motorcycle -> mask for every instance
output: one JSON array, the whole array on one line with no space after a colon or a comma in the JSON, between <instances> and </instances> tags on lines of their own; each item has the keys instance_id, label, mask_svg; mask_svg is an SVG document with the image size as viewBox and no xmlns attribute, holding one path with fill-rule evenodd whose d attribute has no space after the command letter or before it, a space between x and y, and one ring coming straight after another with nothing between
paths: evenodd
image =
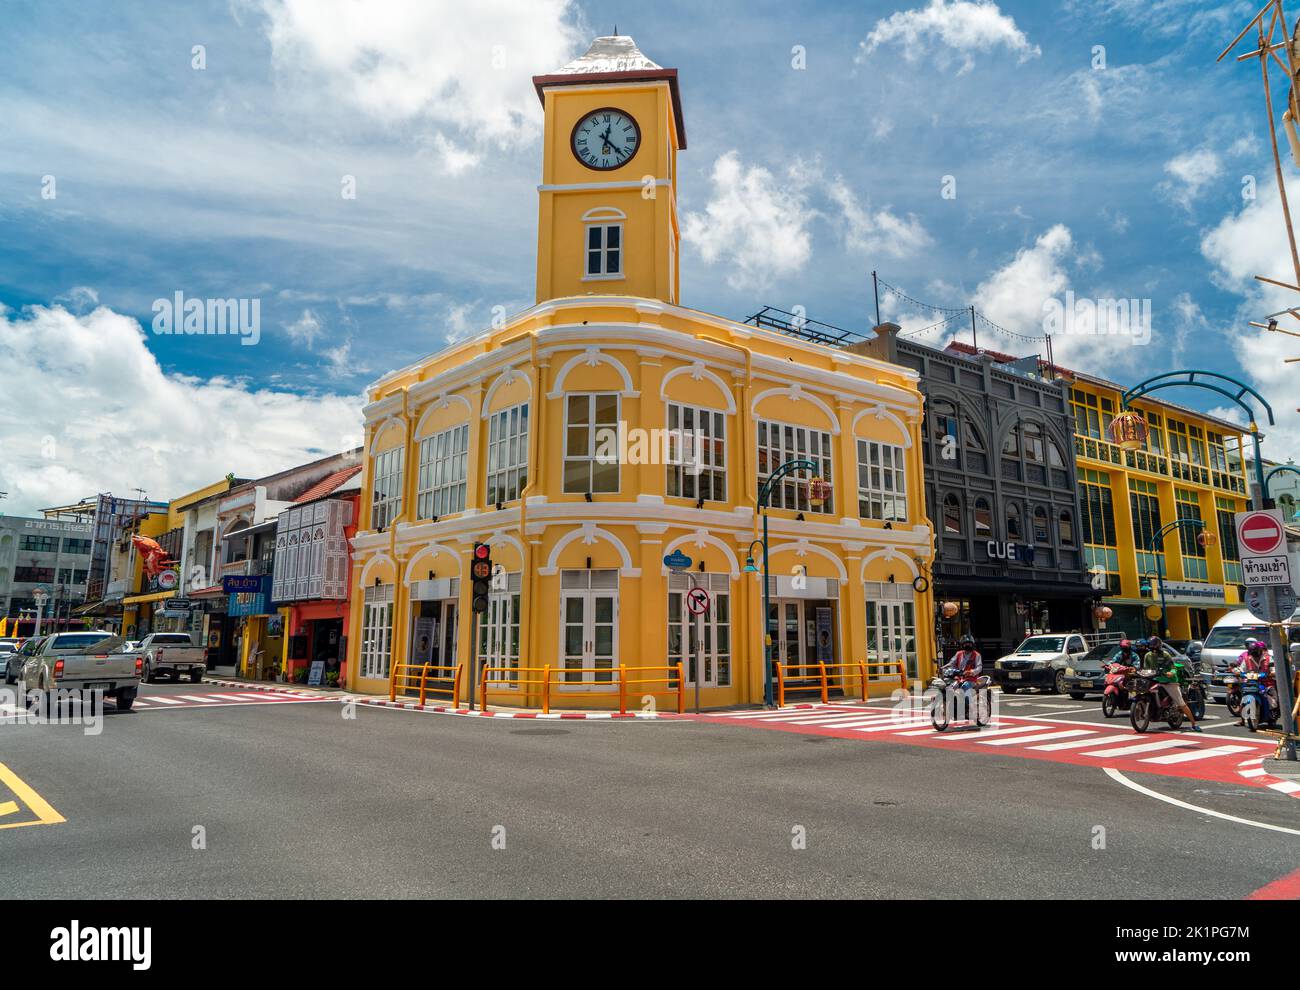
<instances>
[{"instance_id":1,"label":"motorcycle","mask_svg":"<svg viewBox=\"0 0 1300 990\"><path fill-rule=\"evenodd\" d=\"M1241 716L1250 732L1257 732L1261 724L1272 728L1278 720L1280 713L1270 694L1263 675L1257 671L1248 671L1241 674Z\"/></svg>"},{"instance_id":2,"label":"motorcycle","mask_svg":"<svg viewBox=\"0 0 1300 990\"><path fill-rule=\"evenodd\" d=\"M1242 675L1241 668L1235 666L1224 679L1226 689L1225 704L1229 713L1233 716L1240 717L1242 708L1242 690L1241 683Z\"/></svg>"},{"instance_id":3,"label":"motorcycle","mask_svg":"<svg viewBox=\"0 0 1300 990\"><path fill-rule=\"evenodd\" d=\"M1159 688L1155 680L1156 672L1150 669L1144 669L1136 672L1129 689L1131 724L1136 732L1145 733L1153 721L1164 719L1172 730L1179 728L1184 720L1183 712L1172 704L1167 693ZM1205 702L1203 689L1193 682L1184 693L1184 698L1195 715L1198 707L1203 711Z\"/></svg>"},{"instance_id":4,"label":"motorcycle","mask_svg":"<svg viewBox=\"0 0 1300 990\"><path fill-rule=\"evenodd\" d=\"M1133 666L1117 661L1112 661L1105 666L1105 685L1101 706L1103 715L1107 718L1113 718L1119 711L1129 711L1130 705L1129 684L1136 671Z\"/></svg>"},{"instance_id":5,"label":"motorcycle","mask_svg":"<svg viewBox=\"0 0 1300 990\"><path fill-rule=\"evenodd\" d=\"M935 731L944 732L952 722L969 719L978 727L987 726L991 720L992 710L991 677L981 676L972 680L973 687L968 693L960 684L968 678L955 672L945 673L941 671L930 683L930 688L936 692L931 708L931 720ZM971 712L967 713L968 701Z\"/></svg>"}]
</instances>

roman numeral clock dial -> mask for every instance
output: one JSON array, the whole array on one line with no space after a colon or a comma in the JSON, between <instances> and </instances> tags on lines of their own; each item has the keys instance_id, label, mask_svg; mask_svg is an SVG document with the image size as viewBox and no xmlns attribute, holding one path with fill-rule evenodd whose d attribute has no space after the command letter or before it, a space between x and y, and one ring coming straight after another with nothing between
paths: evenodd
<instances>
[{"instance_id":1,"label":"roman numeral clock dial","mask_svg":"<svg viewBox=\"0 0 1300 990\"><path fill-rule=\"evenodd\" d=\"M604 171L615 169L626 164L635 156L640 145L641 135L639 126L632 116L617 108L602 108L586 115L579 120L573 130L571 141L573 153L581 163L590 169Z\"/></svg>"}]
</instances>

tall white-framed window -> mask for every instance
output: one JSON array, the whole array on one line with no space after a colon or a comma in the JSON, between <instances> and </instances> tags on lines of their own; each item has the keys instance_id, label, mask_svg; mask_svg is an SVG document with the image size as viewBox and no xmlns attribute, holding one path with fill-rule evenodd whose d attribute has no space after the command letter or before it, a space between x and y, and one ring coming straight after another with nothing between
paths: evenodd
<instances>
[{"instance_id":1,"label":"tall white-framed window","mask_svg":"<svg viewBox=\"0 0 1300 990\"><path fill-rule=\"evenodd\" d=\"M832 482L832 439L829 433L805 427L760 419L758 423L757 446L758 479L760 488L771 472L792 459L807 459L819 465L818 476L828 482ZM768 506L806 512L829 514L833 513L833 496L817 507L811 506L809 498L809 472L797 471L786 475L770 495Z\"/></svg>"},{"instance_id":2,"label":"tall white-framed window","mask_svg":"<svg viewBox=\"0 0 1300 990\"><path fill-rule=\"evenodd\" d=\"M622 278L624 273L622 264L623 250L623 223L589 223L585 229L586 245L584 278L590 280L605 278Z\"/></svg>"},{"instance_id":3,"label":"tall white-framed window","mask_svg":"<svg viewBox=\"0 0 1300 990\"><path fill-rule=\"evenodd\" d=\"M394 606L394 584L368 586L364 593L362 640L361 645L362 677L372 679L388 679L391 659Z\"/></svg>"},{"instance_id":4,"label":"tall white-framed window","mask_svg":"<svg viewBox=\"0 0 1300 990\"><path fill-rule=\"evenodd\" d=\"M465 509L468 436L468 424L461 424L424 439L420 442L419 453L417 504L417 519L428 519L461 512Z\"/></svg>"},{"instance_id":5,"label":"tall white-framed window","mask_svg":"<svg viewBox=\"0 0 1300 990\"><path fill-rule=\"evenodd\" d=\"M909 583L864 582L865 599L867 646L867 659L872 662L903 663L909 678L918 677L918 652L913 589ZM885 679L896 675L887 668L873 668L870 680Z\"/></svg>"},{"instance_id":6,"label":"tall white-framed window","mask_svg":"<svg viewBox=\"0 0 1300 990\"><path fill-rule=\"evenodd\" d=\"M889 521L905 521L907 517L904 447L867 440L857 440L859 517L866 519Z\"/></svg>"},{"instance_id":7,"label":"tall white-framed window","mask_svg":"<svg viewBox=\"0 0 1300 990\"><path fill-rule=\"evenodd\" d=\"M401 514L402 506L404 447L398 447L375 455L371 529L387 528Z\"/></svg>"},{"instance_id":8,"label":"tall white-framed window","mask_svg":"<svg viewBox=\"0 0 1300 990\"><path fill-rule=\"evenodd\" d=\"M489 593L487 610L478 624L478 654L485 666L513 669L518 669L520 657L521 572L500 572L494 575L493 588ZM493 680L503 680L498 674Z\"/></svg>"},{"instance_id":9,"label":"tall white-framed window","mask_svg":"<svg viewBox=\"0 0 1300 990\"><path fill-rule=\"evenodd\" d=\"M565 452L564 456L563 491L570 494L595 493L611 493L619 491L619 395L615 393L586 393L566 395Z\"/></svg>"},{"instance_id":10,"label":"tall white-framed window","mask_svg":"<svg viewBox=\"0 0 1300 990\"><path fill-rule=\"evenodd\" d=\"M489 434L487 467L486 504L491 505L518 499L527 482L529 426L529 404L523 403L492 414L489 418Z\"/></svg>"},{"instance_id":11,"label":"tall white-framed window","mask_svg":"<svg viewBox=\"0 0 1300 990\"><path fill-rule=\"evenodd\" d=\"M668 496L715 501L727 501L726 472L726 416L722 411L670 402L667 407L667 474L666 491Z\"/></svg>"},{"instance_id":12,"label":"tall white-framed window","mask_svg":"<svg viewBox=\"0 0 1300 990\"><path fill-rule=\"evenodd\" d=\"M682 663L685 685L694 686L698 672L701 687L729 687L732 682L732 655L730 593L730 578L728 574L694 572L690 574L676 573L669 575L668 608L668 665ZM707 613L699 616L692 614L686 603L687 594L692 586L692 578L695 586L705 588L710 594L710 607Z\"/></svg>"}]
</instances>

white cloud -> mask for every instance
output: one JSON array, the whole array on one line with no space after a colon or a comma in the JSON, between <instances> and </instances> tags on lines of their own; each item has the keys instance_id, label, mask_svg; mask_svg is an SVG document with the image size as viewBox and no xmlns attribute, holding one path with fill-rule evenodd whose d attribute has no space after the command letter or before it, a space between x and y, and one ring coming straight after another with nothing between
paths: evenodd
<instances>
[{"instance_id":1,"label":"white cloud","mask_svg":"<svg viewBox=\"0 0 1300 990\"><path fill-rule=\"evenodd\" d=\"M303 343L310 351L313 347L315 340L323 333L322 323L312 309L304 309L301 315L294 323L285 325L285 329L292 341L296 344Z\"/></svg>"},{"instance_id":2,"label":"white cloud","mask_svg":"<svg viewBox=\"0 0 1300 990\"><path fill-rule=\"evenodd\" d=\"M0 489L7 491L6 512L31 515L44 506L64 504L97 492L128 493L141 486L154 498L173 497L220 479L229 472L248 477L261 476L360 444L363 396L329 395L310 396L250 387L227 378L202 379L165 373L145 342L145 332L137 321L102 306L81 317L56 305L0 313L0 361L9 377L43 400L33 406L11 402L0 405L0 436L5 437ZM183 338L192 347L239 348L238 337L204 336Z\"/></svg>"},{"instance_id":3,"label":"white cloud","mask_svg":"<svg viewBox=\"0 0 1300 990\"><path fill-rule=\"evenodd\" d=\"M841 177L837 176L828 187L829 198L840 207L843 220L843 236L848 250L865 255L884 255L895 258L907 257L930 245L933 240L918 218L911 214L905 218L897 216L885 208L874 211L861 205L853 192Z\"/></svg>"},{"instance_id":4,"label":"white cloud","mask_svg":"<svg viewBox=\"0 0 1300 990\"><path fill-rule=\"evenodd\" d=\"M561 66L577 52L585 38L573 0L390 0L380 4L351 0L261 0L277 68L323 82L330 90L382 121L395 124L423 121L457 130L467 144L512 146L536 136L542 115L530 76Z\"/></svg>"},{"instance_id":5,"label":"white cloud","mask_svg":"<svg viewBox=\"0 0 1300 990\"><path fill-rule=\"evenodd\" d=\"M1065 267L1074 243L1070 228L1058 223L1038 237L1032 247L1021 249L1009 263L991 275L976 288L975 299L977 308L995 322L1019 332L1034 334L1041 332L1043 321L1043 304L1045 300L1061 296L1070 283Z\"/></svg>"},{"instance_id":6,"label":"white cloud","mask_svg":"<svg viewBox=\"0 0 1300 990\"><path fill-rule=\"evenodd\" d=\"M1224 168L1218 155L1207 147L1178 155L1164 164L1164 170L1172 178L1159 184L1159 189L1177 203L1189 210L1193 202L1210 183L1223 174Z\"/></svg>"},{"instance_id":7,"label":"white cloud","mask_svg":"<svg viewBox=\"0 0 1300 990\"><path fill-rule=\"evenodd\" d=\"M936 40L941 48L955 50L963 55L962 73L973 67L972 52L987 52L999 47L1006 47L1022 62L1041 55L1041 49L1030 41L1011 16L1004 14L996 4L985 0L931 0L927 7L897 12L878 22L859 47L857 62L862 62L884 44L901 43L904 56L908 61L916 61L933 52Z\"/></svg>"},{"instance_id":8,"label":"white cloud","mask_svg":"<svg viewBox=\"0 0 1300 990\"><path fill-rule=\"evenodd\" d=\"M776 277L800 271L811 256L810 222L817 213L808 206L808 195L815 171L798 161L780 178L761 166L745 166L734 149L716 159L711 177L711 198L703 212L684 216L682 238L698 250L705 263L725 263L731 267L726 281L735 289L763 289Z\"/></svg>"}]
</instances>

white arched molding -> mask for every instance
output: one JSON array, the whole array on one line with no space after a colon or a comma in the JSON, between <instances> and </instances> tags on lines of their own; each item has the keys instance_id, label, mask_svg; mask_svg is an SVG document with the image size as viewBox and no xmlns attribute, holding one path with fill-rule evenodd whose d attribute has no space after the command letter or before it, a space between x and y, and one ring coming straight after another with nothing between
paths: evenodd
<instances>
[{"instance_id":1,"label":"white arched molding","mask_svg":"<svg viewBox=\"0 0 1300 990\"><path fill-rule=\"evenodd\" d=\"M444 392L439 395L426 409L421 416L414 435L415 439L422 439L425 435L425 425L427 421L434 413L447 410L454 401L465 406L467 420L472 413L472 407L469 401L463 396L456 394L449 394Z\"/></svg>"},{"instance_id":2,"label":"white arched molding","mask_svg":"<svg viewBox=\"0 0 1300 990\"><path fill-rule=\"evenodd\" d=\"M878 420L887 420L896 425L902 437L902 446L906 449L912 448L912 436L907 426L901 418L889 410L882 404L878 404L859 411L852 420L851 429L855 436L858 424L865 418L869 416Z\"/></svg>"},{"instance_id":3,"label":"white arched molding","mask_svg":"<svg viewBox=\"0 0 1300 990\"><path fill-rule=\"evenodd\" d=\"M398 415L390 415L373 430L369 447L369 453L373 455L380 441L390 428L398 429L405 440L407 423Z\"/></svg>"},{"instance_id":4,"label":"white arched molding","mask_svg":"<svg viewBox=\"0 0 1300 990\"><path fill-rule=\"evenodd\" d=\"M422 547L416 555L411 559L406 568L403 583L408 586L412 584L415 579L417 565L423 566L422 562L433 559L441 555L449 556L456 562L458 577L461 566L460 556L456 551L441 544L434 543Z\"/></svg>"},{"instance_id":5,"label":"white arched molding","mask_svg":"<svg viewBox=\"0 0 1300 990\"><path fill-rule=\"evenodd\" d=\"M519 555L521 563L525 560L524 545L518 538L508 533L501 531L496 531L484 540L491 547L495 548L502 545L507 545L515 549Z\"/></svg>"},{"instance_id":6,"label":"white arched molding","mask_svg":"<svg viewBox=\"0 0 1300 990\"><path fill-rule=\"evenodd\" d=\"M792 402L806 401L823 412L830 427L829 432L833 435L839 435L840 431L838 420L828 404L815 395L804 390L800 384L796 383L786 387L775 387L764 391L755 396L751 405L751 414L757 416L758 407L763 400L774 395L780 395L787 396Z\"/></svg>"},{"instance_id":7,"label":"white arched molding","mask_svg":"<svg viewBox=\"0 0 1300 990\"><path fill-rule=\"evenodd\" d=\"M585 523L580 527L573 530L560 539L551 551L545 567L537 569L541 576L551 576L559 572L558 562L562 553L569 544L580 540L586 545L591 545L599 539L611 544L618 552L622 565L619 572L622 577L636 578L640 576L640 569L632 566L632 558L626 546L610 532L591 523Z\"/></svg>"},{"instance_id":8,"label":"white arched molding","mask_svg":"<svg viewBox=\"0 0 1300 990\"><path fill-rule=\"evenodd\" d=\"M900 552L897 548L890 547L874 551L866 556L863 560L860 573L860 580L865 581L868 568L873 561L882 560L889 562L900 560L908 567L913 579L920 576L920 572L914 559L910 555Z\"/></svg>"},{"instance_id":9,"label":"white arched molding","mask_svg":"<svg viewBox=\"0 0 1300 990\"><path fill-rule=\"evenodd\" d=\"M510 367L501 372L488 388L484 396L483 401L481 418L487 420L491 414L491 405L496 392L501 388L513 384L517 379L523 378L527 385L530 400L533 394L533 390L531 377L526 374L517 367Z\"/></svg>"},{"instance_id":10,"label":"white arched molding","mask_svg":"<svg viewBox=\"0 0 1300 990\"><path fill-rule=\"evenodd\" d=\"M661 399L668 401L667 387L669 382L680 375L688 375L697 382L704 379L714 383L725 398L725 411L728 415L737 413L733 394L721 377L715 373L705 368L703 361L696 360L693 364L677 368L669 372L663 377L661 385Z\"/></svg>"},{"instance_id":11,"label":"white arched molding","mask_svg":"<svg viewBox=\"0 0 1300 990\"><path fill-rule=\"evenodd\" d=\"M732 548L718 538L709 534L703 528L692 533L679 537L668 544L664 549L664 555L669 554L680 547L689 544L697 548L707 545L715 547L721 550L725 556L731 568L729 577L733 580L738 580L740 575L738 558ZM665 566L661 566L661 575L668 575L669 569Z\"/></svg>"},{"instance_id":12,"label":"white arched molding","mask_svg":"<svg viewBox=\"0 0 1300 990\"><path fill-rule=\"evenodd\" d=\"M602 206L593 208L585 212L581 218L581 222L596 222L626 219L626 214L621 210L611 206Z\"/></svg>"},{"instance_id":13,"label":"white arched molding","mask_svg":"<svg viewBox=\"0 0 1300 990\"><path fill-rule=\"evenodd\" d=\"M608 364L618 373L623 383L623 390L621 394L624 398L636 398L641 393L634 389L631 377L626 367L616 358L604 352L597 346L590 346L564 363L556 376L553 389L548 393L548 399L557 399L562 397L564 383L570 371L581 364L592 367L602 364Z\"/></svg>"},{"instance_id":14,"label":"white arched molding","mask_svg":"<svg viewBox=\"0 0 1300 990\"><path fill-rule=\"evenodd\" d=\"M802 557L812 553L825 558L833 563L838 574L841 585L846 585L849 579L847 570L840 559L824 547L811 543L805 539L783 544L773 547L769 551L769 557L785 551L794 551L796 555Z\"/></svg>"},{"instance_id":15,"label":"white arched molding","mask_svg":"<svg viewBox=\"0 0 1300 990\"><path fill-rule=\"evenodd\" d=\"M393 566L394 574L399 570L392 558L387 553L379 553L367 560L363 567L359 581L359 585L362 590L370 583L370 577L373 570L384 564L388 564Z\"/></svg>"}]
</instances>

